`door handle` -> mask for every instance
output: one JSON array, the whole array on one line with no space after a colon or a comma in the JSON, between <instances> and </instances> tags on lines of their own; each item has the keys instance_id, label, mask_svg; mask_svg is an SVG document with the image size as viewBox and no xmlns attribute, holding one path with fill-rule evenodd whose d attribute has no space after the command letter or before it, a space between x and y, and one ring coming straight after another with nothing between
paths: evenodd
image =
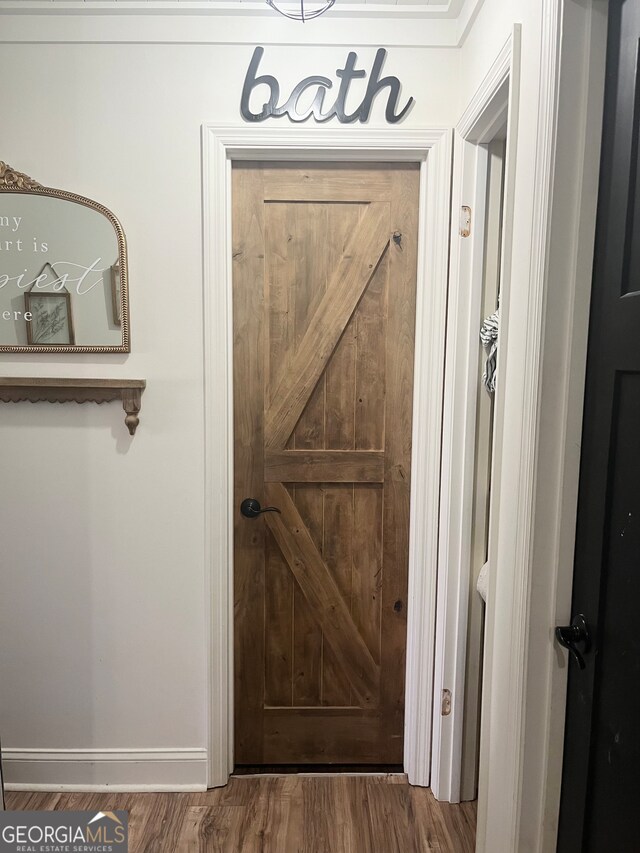
<instances>
[{"instance_id":1,"label":"door handle","mask_svg":"<svg viewBox=\"0 0 640 853\"><path fill-rule=\"evenodd\" d=\"M574 658L580 670L584 670L586 666L583 655L589 652L591 645L591 640L587 624L584 615L578 614L573 620L570 626L557 626L555 629L555 635L558 642L561 646L567 649ZM581 644L583 647L581 651L576 647Z\"/></svg>"},{"instance_id":2,"label":"door handle","mask_svg":"<svg viewBox=\"0 0 640 853\"><path fill-rule=\"evenodd\" d=\"M252 498L245 498L240 505L240 510L242 515L248 518L255 518L263 513L270 512L282 513L280 509L276 507L269 507L261 508L260 502L256 499Z\"/></svg>"}]
</instances>

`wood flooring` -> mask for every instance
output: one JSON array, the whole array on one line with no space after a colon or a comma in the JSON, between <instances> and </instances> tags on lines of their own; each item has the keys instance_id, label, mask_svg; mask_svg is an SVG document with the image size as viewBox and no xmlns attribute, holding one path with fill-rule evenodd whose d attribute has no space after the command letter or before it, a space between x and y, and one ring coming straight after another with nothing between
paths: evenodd
<instances>
[{"instance_id":1,"label":"wood flooring","mask_svg":"<svg viewBox=\"0 0 640 853\"><path fill-rule=\"evenodd\" d=\"M124 809L129 811L130 853L427 853L473 853L475 844L476 803L453 805L436 802L430 790L408 786L404 774L371 776L288 776L232 777L227 786L201 793L7 793L7 808L14 810L107 810Z\"/></svg>"}]
</instances>

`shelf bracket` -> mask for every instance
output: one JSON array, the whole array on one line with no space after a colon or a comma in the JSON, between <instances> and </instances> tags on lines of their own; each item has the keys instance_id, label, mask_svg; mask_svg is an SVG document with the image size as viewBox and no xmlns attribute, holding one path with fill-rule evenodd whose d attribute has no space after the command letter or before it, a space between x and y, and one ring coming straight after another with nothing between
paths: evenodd
<instances>
[{"instance_id":1,"label":"shelf bracket","mask_svg":"<svg viewBox=\"0 0 640 853\"><path fill-rule=\"evenodd\" d=\"M101 403L120 400L126 414L125 423L131 436L134 435L138 425L142 394L146 386L146 380L95 379L35 378L21 377L0 377L0 402L40 402L44 401L61 403L68 402L84 403L88 402Z\"/></svg>"}]
</instances>

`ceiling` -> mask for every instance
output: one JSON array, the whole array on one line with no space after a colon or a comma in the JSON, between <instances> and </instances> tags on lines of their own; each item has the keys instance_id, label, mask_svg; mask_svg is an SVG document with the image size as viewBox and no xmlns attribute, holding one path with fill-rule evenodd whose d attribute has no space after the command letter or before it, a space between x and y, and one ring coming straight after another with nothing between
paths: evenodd
<instances>
[{"instance_id":1,"label":"ceiling","mask_svg":"<svg viewBox=\"0 0 640 853\"><path fill-rule=\"evenodd\" d=\"M84 12L91 14L122 12L156 14L160 13L217 14L242 11L246 13L261 10L264 4L256 0L0 0L0 12L15 14L46 14ZM388 17L456 19L462 15L465 6L475 6L478 0L337 0L331 14L339 16ZM297 6L295 0L290 5Z\"/></svg>"}]
</instances>

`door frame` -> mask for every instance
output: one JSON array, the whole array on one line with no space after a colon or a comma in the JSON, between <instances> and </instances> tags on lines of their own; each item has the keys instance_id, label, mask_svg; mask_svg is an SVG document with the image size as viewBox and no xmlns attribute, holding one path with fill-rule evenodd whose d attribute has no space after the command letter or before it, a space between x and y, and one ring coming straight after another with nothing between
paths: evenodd
<instances>
[{"instance_id":1,"label":"door frame","mask_svg":"<svg viewBox=\"0 0 640 853\"><path fill-rule=\"evenodd\" d=\"M555 853L566 701L566 657L554 642L554 625L566 622L570 607L587 336L595 226L603 97L607 0L568 3L561 0L542 0L539 43L524 24L522 45L521 102L532 106L520 111L518 126L518 161L515 165L516 199L512 248L512 287L500 308L509 334L500 349L505 353L494 441L500 444L502 461L498 471L497 523L492 531L495 560L489 579L485 642L476 852L528 850L534 853Z\"/></svg>"},{"instance_id":2,"label":"door frame","mask_svg":"<svg viewBox=\"0 0 640 853\"><path fill-rule=\"evenodd\" d=\"M420 186L411 490L404 767L412 784L428 786L430 775L436 588L438 551L439 493L451 186L452 134L449 128L404 129L367 127L362 129L282 126L234 126L206 123L202 126L205 397L205 596L208 639L206 661L209 704L207 735L209 787L225 785L233 768L233 443L231 166L233 161L261 160L286 161L420 162Z\"/></svg>"},{"instance_id":3,"label":"door frame","mask_svg":"<svg viewBox=\"0 0 640 853\"><path fill-rule=\"evenodd\" d=\"M454 141L451 250L443 427L439 565L449 567L438 585L437 602L433 727L432 790L437 800L455 803L460 802L465 690L471 547L479 357L478 349L480 305L482 296L485 254L485 214L488 168L488 144L508 119L505 160L501 275L504 305L510 274L519 91L521 25L516 24L456 126ZM471 207L470 237L461 237L459 215L462 204ZM450 689L452 697L450 714L441 715L441 690ZM494 440L493 483L497 492L500 442ZM501 391L496 392L495 429L497 434L500 421ZM501 324L501 344L505 333L505 323Z\"/></svg>"}]
</instances>

